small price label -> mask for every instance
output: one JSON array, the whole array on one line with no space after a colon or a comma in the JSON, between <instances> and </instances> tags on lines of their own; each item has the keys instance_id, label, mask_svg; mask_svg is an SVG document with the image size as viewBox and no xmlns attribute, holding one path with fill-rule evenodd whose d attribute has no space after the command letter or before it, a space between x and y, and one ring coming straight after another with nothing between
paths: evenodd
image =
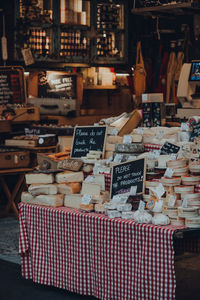
<instances>
[{"instance_id":1,"label":"small price label","mask_svg":"<svg viewBox=\"0 0 200 300\"><path fill-rule=\"evenodd\" d=\"M112 154L106 161L106 164L110 164L108 163L112 162L113 158Z\"/></svg>"},{"instance_id":2,"label":"small price label","mask_svg":"<svg viewBox=\"0 0 200 300\"><path fill-rule=\"evenodd\" d=\"M176 196L171 194L170 196L169 194L168 205L170 207L174 207L176 200Z\"/></svg>"},{"instance_id":3,"label":"small price label","mask_svg":"<svg viewBox=\"0 0 200 300\"><path fill-rule=\"evenodd\" d=\"M185 196L182 203L182 207L185 208L189 207L188 206L188 200Z\"/></svg>"},{"instance_id":4,"label":"small price label","mask_svg":"<svg viewBox=\"0 0 200 300\"><path fill-rule=\"evenodd\" d=\"M145 203L141 200L139 203L139 205L138 209L140 212L144 212L145 207Z\"/></svg>"},{"instance_id":5,"label":"small price label","mask_svg":"<svg viewBox=\"0 0 200 300\"><path fill-rule=\"evenodd\" d=\"M100 125L98 123L94 123L94 127L95 125L96 127Z\"/></svg>"},{"instance_id":6,"label":"small price label","mask_svg":"<svg viewBox=\"0 0 200 300\"><path fill-rule=\"evenodd\" d=\"M154 158L157 159L160 155L160 150L153 150Z\"/></svg>"},{"instance_id":7,"label":"small price label","mask_svg":"<svg viewBox=\"0 0 200 300\"><path fill-rule=\"evenodd\" d=\"M88 194L85 194L82 196L81 203L86 205L90 204L91 200L92 200L92 196Z\"/></svg>"},{"instance_id":8,"label":"small price label","mask_svg":"<svg viewBox=\"0 0 200 300\"><path fill-rule=\"evenodd\" d=\"M130 196L131 194L132 196L136 195L137 190L137 186L131 186L130 192Z\"/></svg>"},{"instance_id":9,"label":"small price label","mask_svg":"<svg viewBox=\"0 0 200 300\"><path fill-rule=\"evenodd\" d=\"M117 128L114 128L112 131L112 135L117 136L119 131Z\"/></svg>"},{"instance_id":10,"label":"small price label","mask_svg":"<svg viewBox=\"0 0 200 300\"><path fill-rule=\"evenodd\" d=\"M170 155L170 160L174 161L177 160L177 154L173 153Z\"/></svg>"},{"instance_id":11,"label":"small price label","mask_svg":"<svg viewBox=\"0 0 200 300\"><path fill-rule=\"evenodd\" d=\"M138 134L143 135L144 132L144 128L140 127L139 126L137 130Z\"/></svg>"},{"instance_id":12,"label":"small price label","mask_svg":"<svg viewBox=\"0 0 200 300\"><path fill-rule=\"evenodd\" d=\"M126 144L131 144L132 142L132 136L130 135L124 135L123 139L123 143Z\"/></svg>"},{"instance_id":13,"label":"small price label","mask_svg":"<svg viewBox=\"0 0 200 300\"><path fill-rule=\"evenodd\" d=\"M128 159L126 160L129 161L136 159L137 157L133 155L130 155Z\"/></svg>"},{"instance_id":14,"label":"small price label","mask_svg":"<svg viewBox=\"0 0 200 300\"><path fill-rule=\"evenodd\" d=\"M181 131L189 131L189 123L186 122L182 122L181 125Z\"/></svg>"},{"instance_id":15,"label":"small price label","mask_svg":"<svg viewBox=\"0 0 200 300\"><path fill-rule=\"evenodd\" d=\"M118 195L114 195L111 201L113 203L119 203L120 201L120 196Z\"/></svg>"},{"instance_id":16,"label":"small price label","mask_svg":"<svg viewBox=\"0 0 200 300\"><path fill-rule=\"evenodd\" d=\"M157 139L161 139L164 135L164 131L163 130L159 130L157 133L156 137Z\"/></svg>"},{"instance_id":17,"label":"small price label","mask_svg":"<svg viewBox=\"0 0 200 300\"><path fill-rule=\"evenodd\" d=\"M114 160L115 163L120 163L122 160L123 156L120 154L116 154Z\"/></svg>"},{"instance_id":18,"label":"small price label","mask_svg":"<svg viewBox=\"0 0 200 300\"><path fill-rule=\"evenodd\" d=\"M167 168L165 172L164 177L171 178L172 178L174 171L175 170L171 168Z\"/></svg>"},{"instance_id":19,"label":"small price label","mask_svg":"<svg viewBox=\"0 0 200 300\"><path fill-rule=\"evenodd\" d=\"M94 176L90 175L86 177L84 181L87 183L93 183L95 178Z\"/></svg>"}]
</instances>

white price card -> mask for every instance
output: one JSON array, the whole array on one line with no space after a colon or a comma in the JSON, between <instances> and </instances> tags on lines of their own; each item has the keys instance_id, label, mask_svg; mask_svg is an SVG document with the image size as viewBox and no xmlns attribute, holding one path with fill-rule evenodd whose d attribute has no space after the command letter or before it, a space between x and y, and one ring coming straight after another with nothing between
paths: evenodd
<instances>
[{"instance_id":1,"label":"white price card","mask_svg":"<svg viewBox=\"0 0 200 300\"><path fill-rule=\"evenodd\" d=\"M154 158L157 159L160 155L160 150L153 150Z\"/></svg>"},{"instance_id":2,"label":"white price card","mask_svg":"<svg viewBox=\"0 0 200 300\"><path fill-rule=\"evenodd\" d=\"M133 139L132 135L124 135L123 142L123 144L131 144Z\"/></svg>"},{"instance_id":3,"label":"white price card","mask_svg":"<svg viewBox=\"0 0 200 300\"><path fill-rule=\"evenodd\" d=\"M111 201L113 203L119 203L120 201L120 195L114 195Z\"/></svg>"},{"instance_id":4,"label":"white price card","mask_svg":"<svg viewBox=\"0 0 200 300\"><path fill-rule=\"evenodd\" d=\"M170 160L174 160L173 161L177 160L177 154L173 153L170 155Z\"/></svg>"},{"instance_id":5,"label":"white price card","mask_svg":"<svg viewBox=\"0 0 200 300\"><path fill-rule=\"evenodd\" d=\"M163 130L159 130L156 135L157 140L158 139L161 139L164 135L164 131Z\"/></svg>"},{"instance_id":6,"label":"white price card","mask_svg":"<svg viewBox=\"0 0 200 300\"><path fill-rule=\"evenodd\" d=\"M110 164L108 163L112 162L113 158L112 154L106 161L106 164Z\"/></svg>"},{"instance_id":7,"label":"white price card","mask_svg":"<svg viewBox=\"0 0 200 300\"><path fill-rule=\"evenodd\" d=\"M182 203L182 207L185 208L189 207L188 206L188 200L185 196Z\"/></svg>"},{"instance_id":8,"label":"white price card","mask_svg":"<svg viewBox=\"0 0 200 300\"><path fill-rule=\"evenodd\" d=\"M137 157L133 155L130 155L128 159L126 160L128 161L135 160Z\"/></svg>"},{"instance_id":9,"label":"white price card","mask_svg":"<svg viewBox=\"0 0 200 300\"><path fill-rule=\"evenodd\" d=\"M168 203L169 208L170 207L174 207L176 200L176 196L172 194L170 196L169 194Z\"/></svg>"},{"instance_id":10,"label":"white price card","mask_svg":"<svg viewBox=\"0 0 200 300\"><path fill-rule=\"evenodd\" d=\"M165 190L162 184L163 183L159 183L155 188L153 187L148 188L160 199L165 192Z\"/></svg>"},{"instance_id":11,"label":"white price card","mask_svg":"<svg viewBox=\"0 0 200 300\"><path fill-rule=\"evenodd\" d=\"M114 128L112 131L112 135L117 136L119 131L117 128Z\"/></svg>"},{"instance_id":12,"label":"white price card","mask_svg":"<svg viewBox=\"0 0 200 300\"><path fill-rule=\"evenodd\" d=\"M115 163L120 163L122 161L123 155L121 154L116 154L114 160Z\"/></svg>"},{"instance_id":13,"label":"white price card","mask_svg":"<svg viewBox=\"0 0 200 300\"><path fill-rule=\"evenodd\" d=\"M139 205L138 209L140 212L144 212L145 206L145 202L143 202L142 199L139 203Z\"/></svg>"},{"instance_id":14,"label":"white price card","mask_svg":"<svg viewBox=\"0 0 200 300\"><path fill-rule=\"evenodd\" d=\"M137 190L137 186L131 186L130 192L130 196L131 194L132 196L136 195Z\"/></svg>"},{"instance_id":15,"label":"white price card","mask_svg":"<svg viewBox=\"0 0 200 300\"><path fill-rule=\"evenodd\" d=\"M91 200L92 200L92 196L88 194L85 194L82 196L81 203L86 205L90 204Z\"/></svg>"},{"instance_id":16,"label":"white price card","mask_svg":"<svg viewBox=\"0 0 200 300\"><path fill-rule=\"evenodd\" d=\"M171 178L172 178L174 171L175 170L171 168L167 168L164 174L164 177Z\"/></svg>"},{"instance_id":17,"label":"white price card","mask_svg":"<svg viewBox=\"0 0 200 300\"><path fill-rule=\"evenodd\" d=\"M189 125L190 124L186 122L182 122L181 125L181 131L189 131L190 130Z\"/></svg>"},{"instance_id":18,"label":"white price card","mask_svg":"<svg viewBox=\"0 0 200 300\"><path fill-rule=\"evenodd\" d=\"M95 178L94 176L90 175L86 177L84 181L87 183L93 183Z\"/></svg>"},{"instance_id":19,"label":"white price card","mask_svg":"<svg viewBox=\"0 0 200 300\"><path fill-rule=\"evenodd\" d=\"M94 123L94 126L99 126L99 124L98 123Z\"/></svg>"},{"instance_id":20,"label":"white price card","mask_svg":"<svg viewBox=\"0 0 200 300\"><path fill-rule=\"evenodd\" d=\"M138 134L143 135L144 132L144 128L140 127L139 126L137 130Z\"/></svg>"}]
</instances>

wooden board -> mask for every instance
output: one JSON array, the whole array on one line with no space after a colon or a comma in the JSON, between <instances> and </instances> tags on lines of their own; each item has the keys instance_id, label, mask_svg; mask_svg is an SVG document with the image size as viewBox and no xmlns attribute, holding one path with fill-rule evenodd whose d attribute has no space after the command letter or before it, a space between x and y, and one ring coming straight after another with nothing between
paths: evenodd
<instances>
[{"instance_id":1,"label":"wooden board","mask_svg":"<svg viewBox=\"0 0 200 300\"><path fill-rule=\"evenodd\" d=\"M112 167L111 187L110 194L111 199L114 195L121 194L125 194L129 192L130 192L131 186L137 186L137 189L136 194L142 194L144 191L144 183L146 175L146 163L145 158L141 158L143 159L138 159L118 164Z\"/></svg>"},{"instance_id":2,"label":"wooden board","mask_svg":"<svg viewBox=\"0 0 200 300\"><path fill-rule=\"evenodd\" d=\"M8 146L24 147L33 147L37 146L37 141L31 140L18 140L10 139L6 139L5 141L5 145Z\"/></svg>"},{"instance_id":3,"label":"wooden board","mask_svg":"<svg viewBox=\"0 0 200 300\"><path fill-rule=\"evenodd\" d=\"M105 138L106 140L107 127L105 126L76 126L74 130L73 140L71 154L71 158L80 158L86 156L89 151L92 150L100 151L102 152L102 156L104 156Z\"/></svg>"}]
</instances>

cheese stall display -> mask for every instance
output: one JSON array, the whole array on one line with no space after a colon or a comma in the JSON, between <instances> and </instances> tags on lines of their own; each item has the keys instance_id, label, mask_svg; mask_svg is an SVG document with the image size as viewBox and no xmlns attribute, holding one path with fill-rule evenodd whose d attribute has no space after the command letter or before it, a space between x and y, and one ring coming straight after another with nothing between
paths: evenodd
<instances>
[{"instance_id":1,"label":"cheese stall display","mask_svg":"<svg viewBox=\"0 0 200 300\"><path fill-rule=\"evenodd\" d=\"M26 174L26 182L28 186L28 191L22 193L22 202L33 204L52 206L64 206L79 209L86 212L94 212L105 214L110 218L132 219L139 223L151 223L157 225L163 225L186 226L192 228L200 228L200 140L195 130L199 120L194 124L191 117L188 122L181 123L181 127L154 127L150 128L138 127L141 121L139 110L129 118L124 114L118 117L103 120L94 126L76 127L70 152L70 146L63 152L45 155L48 159L63 163L53 165L55 169L45 170L40 162L39 168L31 173ZM132 117L132 127L127 125ZM124 136L120 134L123 130ZM106 126L106 131L102 125Z\"/></svg>"}]
</instances>

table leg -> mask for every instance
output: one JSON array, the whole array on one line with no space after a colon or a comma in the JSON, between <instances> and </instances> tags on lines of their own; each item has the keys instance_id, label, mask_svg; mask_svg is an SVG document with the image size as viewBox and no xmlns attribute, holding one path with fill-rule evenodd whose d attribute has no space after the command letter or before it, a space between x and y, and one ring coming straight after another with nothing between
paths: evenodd
<instances>
[{"instance_id":1,"label":"table leg","mask_svg":"<svg viewBox=\"0 0 200 300\"><path fill-rule=\"evenodd\" d=\"M5 213L8 214L8 212L11 206L12 206L14 212L17 217L19 216L18 210L15 203L15 198L24 180L24 174L20 174L17 182L14 188L12 194L10 191L3 177L1 175L0 180L1 184L6 195L8 200L8 202L5 209Z\"/></svg>"}]
</instances>

